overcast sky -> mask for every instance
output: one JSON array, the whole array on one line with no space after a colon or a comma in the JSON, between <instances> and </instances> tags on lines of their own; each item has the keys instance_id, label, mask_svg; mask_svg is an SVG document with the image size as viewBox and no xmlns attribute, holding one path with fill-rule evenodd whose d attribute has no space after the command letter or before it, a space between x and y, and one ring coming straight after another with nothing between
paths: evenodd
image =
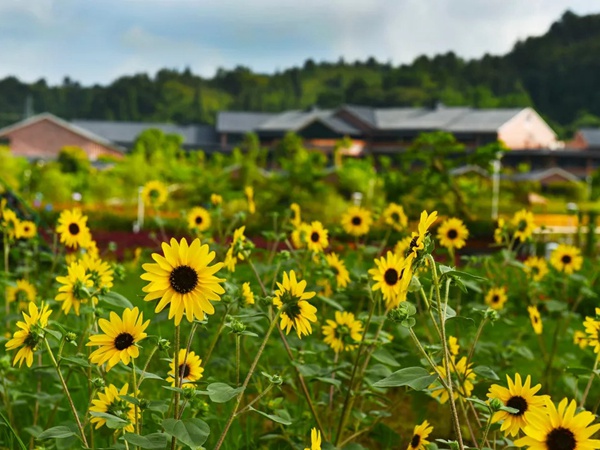
<instances>
[{"instance_id":1,"label":"overcast sky","mask_svg":"<svg viewBox=\"0 0 600 450\"><path fill-rule=\"evenodd\" d=\"M231 68L242 64L263 73L300 65L307 59L336 61L342 56L346 61L363 60L370 56L396 64L410 62L418 55L443 53L451 50L465 58L478 57L486 53L501 54L509 51L518 39L541 34L568 9L578 14L600 13L600 1L593 0L217 0L0 0L0 76L13 75L30 82L43 77L50 83L60 83L65 75L84 84L107 83L120 76L142 72L154 73L162 67L182 69L187 66L203 76L212 76L218 67Z\"/></svg>"}]
</instances>

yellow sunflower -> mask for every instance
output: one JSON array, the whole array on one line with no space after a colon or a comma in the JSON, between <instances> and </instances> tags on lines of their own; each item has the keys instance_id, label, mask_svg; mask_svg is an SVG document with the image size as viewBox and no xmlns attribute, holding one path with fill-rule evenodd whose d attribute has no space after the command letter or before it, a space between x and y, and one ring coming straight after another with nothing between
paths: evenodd
<instances>
[{"instance_id":1,"label":"yellow sunflower","mask_svg":"<svg viewBox=\"0 0 600 450\"><path fill-rule=\"evenodd\" d=\"M153 180L146 183L143 188L141 196L143 201L145 205L149 207L153 207L157 208L161 206L167 201L168 195L168 190L166 185L160 181L156 180Z\"/></svg>"},{"instance_id":2,"label":"yellow sunflower","mask_svg":"<svg viewBox=\"0 0 600 450\"><path fill-rule=\"evenodd\" d=\"M344 261L335 253L330 253L325 256L326 260L331 270L334 272L335 276L336 284L338 289L343 289L349 284L350 280L349 272L346 267Z\"/></svg>"},{"instance_id":3,"label":"yellow sunflower","mask_svg":"<svg viewBox=\"0 0 600 450\"><path fill-rule=\"evenodd\" d=\"M244 190L247 199L248 205L248 211L250 214L254 214L256 210L256 206L254 200L254 190L252 186L246 186Z\"/></svg>"},{"instance_id":4,"label":"yellow sunflower","mask_svg":"<svg viewBox=\"0 0 600 450\"><path fill-rule=\"evenodd\" d=\"M565 397L560 403L557 410L550 397L545 397L546 412L533 414L529 418L529 423L523 429L525 436L515 441L514 444L519 447L527 446L531 450L594 450L600 448L600 440L590 439L600 428L600 424L590 425L596 417L591 412L585 411L576 414L577 406L575 400L568 401Z\"/></svg>"},{"instance_id":5,"label":"yellow sunflower","mask_svg":"<svg viewBox=\"0 0 600 450\"><path fill-rule=\"evenodd\" d=\"M8 286L6 289L6 295L8 303L17 302L20 310L24 310L30 302L35 302L37 295L37 291L34 285L33 285L28 281L24 279L20 279L16 281L16 286Z\"/></svg>"},{"instance_id":6,"label":"yellow sunflower","mask_svg":"<svg viewBox=\"0 0 600 450\"><path fill-rule=\"evenodd\" d=\"M528 424L529 426L532 415L545 413L545 401L546 395L539 396L535 395L541 388L541 384L531 387L531 377L528 375L523 385L521 377L517 372L514 382L507 374L508 388L495 384L490 387L487 397L491 399L495 398L499 400L506 406L518 410L516 413L510 413L502 410L495 412L492 418L492 423L503 422L500 429L508 436L514 436Z\"/></svg>"},{"instance_id":7,"label":"yellow sunflower","mask_svg":"<svg viewBox=\"0 0 600 450\"><path fill-rule=\"evenodd\" d=\"M103 290L107 290L113 287L113 270L107 262L103 261L97 257L92 256L90 253L86 253L80 258L80 262L93 284L93 289L98 291Z\"/></svg>"},{"instance_id":8,"label":"yellow sunflower","mask_svg":"<svg viewBox=\"0 0 600 450\"><path fill-rule=\"evenodd\" d=\"M20 221L14 211L8 208L2 208L2 219L1 226L4 234L10 239L19 238L18 234L20 229Z\"/></svg>"},{"instance_id":9,"label":"yellow sunflower","mask_svg":"<svg viewBox=\"0 0 600 450\"><path fill-rule=\"evenodd\" d=\"M254 295L251 289L249 281L242 284L242 296L244 303L244 305L253 305L255 304L255 300Z\"/></svg>"},{"instance_id":10,"label":"yellow sunflower","mask_svg":"<svg viewBox=\"0 0 600 450\"><path fill-rule=\"evenodd\" d=\"M376 283L372 287L373 291L381 290L384 299L388 309L392 309L398 306L401 302L405 301L407 292L412 276L412 271L411 266L412 260L412 256L405 259L401 256L388 250L387 256L375 260L376 267L368 271Z\"/></svg>"},{"instance_id":11,"label":"yellow sunflower","mask_svg":"<svg viewBox=\"0 0 600 450\"><path fill-rule=\"evenodd\" d=\"M449 218L442 223L438 229L438 239L441 245L449 249L459 249L465 246L466 240L468 238L469 234L468 230L464 224L463 221L457 218Z\"/></svg>"},{"instance_id":12,"label":"yellow sunflower","mask_svg":"<svg viewBox=\"0 0 600 450\"><path fill-rule=\"evenodd\" d=\"M531 237L536 227L533 213L524 209L519 211L515 214L511 220L511 224L514 229L514 238L519 239L522 243Z\"/></svg>"},{"instance_id":13,"label":"yellow sunflower","mask_svg":"<svg viewBox=\"0 0 600 450\"><path fill-rule=\"evenodd\" d=\"M306 236L306 231L309 226L307 223L301 222L296 226L295 226L290 235L292 244L295 249L300 249L304 247L306 243L305 234Z\"/></svg>"},{"instance_id":14,"label":"yellow sunflower","mask_svg":"<svg viewBox=\"0 0 600 450\"><path fill-rule=\"evenodd\" d=\"M490 289L487 293L485 297L485 303L490 307L495 310L499 310L503 309L504 305L508 299L505 287L496 287Z\"/></svg>"},{"instance_id":15,"label":"yellow sunflower","mask_svg":"<svg viewBox=\"0 0 600 450\"><path fill-rule=\"evenodd\" d=\"M394 252L404 258L410 246L410 244L412 240L411 236L408 236L404 238L397 241L396 245L394 247Z\"/></svg>"},{"instance_id":16,"label":"yellow sunflower","mask_svg":"<svg viewBox=\"0 0 600 450\"><path fill-rule=\"evenodd\" d=\"M594 352L599 354L600 350L600 322L597 318L591 317L586 317L584 323L585 330L587 334L587 338L586 341L588 346L594 347ZM596 308L595 311L597 317L600 317L600 308Z\"/></svg>"},{"instance_id":17,"label":"yellow sunflower","mask_svg":"<svg viewBox=\"0 0 600 450\"><path fill-rule=\"evenodd\" d=\"M210 199L212 204L215 206L221 205L223 201L223 199L221 195L214 193L212 194Z\"/></svg>"},{"instance_id":18,"label":"yellow sunflower","mask_svg":"<svg viewBox=\"0 0 600 450\"><path fill-rule=\"evenodd\" d=\"M343 215L341 219L341 223L346 233L350 234L357 237L367 234L373 221L370 211L357 206L351 206Z\"/></svg>"},{"instance_id":19,"label":"yellow sunflower","mask_svg":"<svg viewBox=\"0 0 600 450\"><path fill-rule=\"evenodd\" d=\"M414 427L413 435L408 445L407 450L426 450L429 443L426 438L433 432L433 428L426 419L423 423Z\"/></svg>"},{"instance_id":20,"label":"yellow sunflower","mask_svg":"<svg viewBox=\"0 0 600 450\"><path fill-rule=\"evenodd\" d=\"M90 274L86 273L85 268L80 262L73 262L68 267L68 275L56 277L57 282L61 284L59 288L59 292L54 299L62 304L61 308L67 315L72 307L79 317L81 304L89 302L90 296L89 289L93 287L93 282Z\"/></svg>"},{"instance_id":21,"label":"yellow sunflower","mask_svg":"<svg viewBox=\"0 0 600 450\"><path fill-rule=\"evenodd\" d=\"M425 238L426 238L429 228L437 219L437 211L435 211L430 214L427 213L427 211L422 211L419 223L417 232L412 232L411 239L409 246L410 251L416 258L419 251L424 249Z\"/></svg>"},{"instance_id":22,"label":"yellow sunflower","mask_svg":"<svg viewBox=\"0 0 600 450\"><path fill-rule=\"evenodd\" d=\"M19 329L5 345L7 351L16 349L21 347L14 357L13 365L19 364L20 368L24 360L27 366L31 367L33 363L33 355L43 340L45 334L44 329L48 324L48 319L52 312L49 308L49 306L42 303L39 308L31 301L28 307L29 316L25 311L22 313L24 321L20 321L16 324Z\"/></svg>"},{"instance_id":23,"label":"yellow sunflower","mask_svg":"<svg viewBox=\"0 0 600 450\"><path fill-rule=\"evenodd\" d=\"M145 264L141 267L147 272L140 277L150 283L142 289L148 294L144 297L145 301L160 299L154 312L159 313L170 303L169 319L175 318L175 326L179 325L185 312L187 320L191 322L195 319L202 321L206 314L213 314L215 310L210 301L220 301L220 295L225 292L221 284L224 280L213 275L222 268L223 262L208 266L215 257L215 252L210 250L208 245L201 245L199 239L195 239L189 247L185 237L178 243L176 239L172 238L169 244L163 242L162 247L164 256L155 253L151 256L157 263Z\"/></svg>"},{"instance_id":24,"label":"yellow sunflower","mask_svg":"<svg viewBox=\"0 0 600 450\"><path fill-rule=\"evenodd\" d=\"M553 251L550 257L550 263L558 271L570 274L581 269L583 261L580 250L576 247L568 245L561 244Z\"/></svg>"},{"instance_id":25,"label":"yellow sunflower","mask_svg":"<svg viewBox=\"0 0 600 450\"><path fill-rule=\"evenodd\" d=\"M290 218L290 222L292 226L296 228L299 227L302 222L301 217L301 210L300 206L296 203L291 203L290 208L292 211L292 217Z\"/></svg>"},{"instance_id":26,"label":"yellow sunflower","mask_svg":"<svg viewBox=\"0 0 600 450\"><path fill-rule=\"evenodd\" d=\"M390 226L397 231L401 231L407 228L408 224L408 220L406 215L402 206L395 203L390 203L387 208L383 211L382 217L386 225Z\"/></svg>"},{"instance_id":27,"label":"yellow sunflower","mask_svg":"<svg viewBox=\"0 0 600 450\"><path fill-rule=\"evenodd\" d=\"M189 387L194 386L194 383L202 378L204 370L205 369L201 367L202 361L199 356L192 351L187 354L186 349L180 349L178 356L179 369L178 372L180 377L182 377L182 387ZM172 386L176 386L175 373L175 362L173 358L170 364L170 371L166 380L169 384L170 382Z\"/></svg>"},{"instance_id":28,"label":"yellow sunflower","mask_svg":"<svg viewBox=\"0 0 600 450\"><path fill-rule=\"evenodd\" d=\"M314 221L309 225L308 225L305 232L307 248L311 251L318 253L323 251L329 245L328 236L328 232L319 221Z\"/></svg>"},{"instance_id":29,"label":"yellow sunflower","mask_svg":"<svg viewBox=\"0 0 600 450\"><path fill-rule=\"evenodd\" d=\"M453 396L455 400L460 397L469 398L474 388L473 381L476 377L475 373L472 369L472 365L470 362L467 366L467 357L463 356L456 364L455 358L451 358L453 363L450 367L450 374L457 374L458 385L455 386L453 390ZM449 397L447 390L437 381L432 384L429 387L432 396L439 399L440 403L444 404L448 401ZM437 367L437 374L447 380L446 364Z\"/></svg>"},{"instance_id":30,"label":"yellow sunflower","mask_svg":"<svg viewBox=\"0 0 600 450\"><path fill-rule=\"evenodd\" d=\"M538 282L542 280L548 272L548 267L547 263L545 259L540 257L531 256L524 261L525 269L527 274L533 281Z\"/></svg>"},{"instance_id":31,"label":"yellow sunflower","mask_svg":"<svg viewBox=\"0 0 600 450\"><path fill-rule=\"evenodd\" d=\"M136 359L139 355L139 350L136 344L146 337L145 330L149 324L150 320L143 322L143 315L136 306L132 309L128 308L124 310L122 318L118 316L115 312L110 312L110 321L102 318L98 320L98 324L104 334L90 336L90 341L85 345L90 346L99 346L99 348L92 352L89 357L90 361L95 364L100 365L107 363L107 372L121 360L127 366L131 359Z\"/></svg>"},{"instance_id":32,"label":"yellow sunflower","mask_svg":"<svg viewBox=\"0 0 600 450\"><path fill-rule=\"evenodd\" d=\"M245 226L242 226L234 231L232 240L231 245L226 254L224 264L228 271L235 272L235 267L239 259L243 261L245 257L243 253L240 249L245 244L246 238L244 234Z\"/></svg>"},{"instance_id":33,"label":"yellow sunflower","mask_svg":"<svg viewBox=\"0 0 600 450\"><path fill-rule=\"evenodd\" d=\"M188 224L188 228L201 232L205 231L210 228L211 224L211 218L209 212L205 208L199 207L193 207L187 215Z\"/></svg>"},{"instance_id":34,"label":"yellow sunflower","mask_svg":"<svg viewBox=\"0 0 600 450\"><path fill-rule=\"evenodd\" d=\"M456 356L457 356L460 350L460 345L458 344L458 340L457 338L453 336L449 336L448 339L448 344L451 355Z\"/></svg>"},{"instance_id":35,"label":"yellow sunflower","mask_svg":"<svg viewBox=\"0 0 600 450\"><path fill-rule=\"evenodd\" d=\"M536 306L528 306L528 310L533 329L534 329L535 334L542 335L543 325L540 314Z\"/></svg>"},{"instance_id":36,"label":"yellow sunflower","mask_svg":"<svg viewBox=\"0 0 600 450\"><path fill-rule=\"evenodd\" d=\"M584 332L579 330L575 330L577 331L574 331L573 340L574 344L578 345L582 350L588 346L588 341L587 334Z\"/></svg>"},{"instance_id":37,"label":"yellow sunflower","mask_svg":"<svg viewBox=\"0 0 600 450\"><path fill-rule=\"evenodd\" d=\"M87 216L82 215L81 210L74 208L76 209L62 211L59 217L56 231L60 234L60 242L71 248L86 247L91 239L91 234L87 226Z\"/></svg>"},{"instance_id":38,"label":"yellow sunflower","mask_svg":"<svg viewBox=\"0 0 600 450\"><path fill-rule=\"evenodd\" d=\"M307 301L315 296L315 292L305 292L306 284L306 280L297 281L295 272L291 269L290 273L284 271L282 283L277 282L278 289L275 292L275 296L272 303L281 310L281 322L280 327L288 334L293 327L296 330L298 337L302 339L302 335L308 335L312 333L311 322L317 322L316 313L317 309Z\"/></svg>"},{"instance_id":39,"label":"yellow sunflower","mask_svg":"<svg viewBox=\"0 0 600 450\"><path fill-rule=\"evenodd\" d=\"M17 238L24 239L30 239L34 238L37 234L37 228L35 223L31 221L26 220L19 222L17 229Z\"/></svg>"},{"instance_id":40,"label":"yellow sunflower","mask_svg":"<svg viewBox=\"0 0 600 450\"><path fill-rule=\"evenodd\" d=\"M99 392L96 399L92 400L92 405L89 409L90 412L105 413L118 417L128 422L128 424L122 428L126 432L133 433L136 420L135 413L135 405L120 397L128 395L128 383L125 383L123 387L119 390L112 384L104 388L104 392ZM103 417L92 415L90 423L95 424L95 430L106 424L106 419Z\"/></svg>"},{"instance_id":41,"label":"yellow sunflower","mask_svg":"<svg viewBox=\"0 0 600 450\"><path fill-rule=\"evenodd\" d=\"M337 353L344 351L351 351L355 349L362 338L363 326L359 320L356 320L353 313L336 311L335 314L335 320L327 320L327 325L322 327L322 332L324 336L324 342L329 345Z\"/></svg>"},{"instance_id":42,"label":"yellow sunflower","mask_svg":"<svg viewBox=\"0 0 600 450\"><path fill-rule=\"evenodd\" d=\"M321 444L321 435L320 431L315 428L311 428L311 444L310 448L306 448L303 450L320 450L322 449Z\"/></svg>"},{"instance_id":43,"label":"yellow sunflower","mask_svg":"<svg viewBox=\"0 0 600 450\"><path fill-rule=\"evenodd\" d=\"M504 240L506 233L506 228L505 230L506 225L505 221L502 217L497 220L497 227L494 231L494 240L496 244L501 244Z\"/></svg>"}]
</instances>

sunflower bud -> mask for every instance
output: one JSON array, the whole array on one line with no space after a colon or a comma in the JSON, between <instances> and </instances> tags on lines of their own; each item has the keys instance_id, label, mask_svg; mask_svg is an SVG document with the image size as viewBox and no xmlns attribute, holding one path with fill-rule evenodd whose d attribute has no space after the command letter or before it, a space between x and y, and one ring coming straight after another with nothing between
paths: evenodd
<instances>
[{"instance_id":1,"label":"sunflower bud","mask_svg":"<svg viewBox=\"0 0 600 450\"><path fill-rule=\"evenodd\" d=\"M189 400L193 399L196 395L196 391L194 387L192 386L184 386L183 389L183 398L189 401Z\"/></svg>"},{"instance_id":2,"label":"sunflower bud","mask_svg":"<svg viewBox=\"0 0 600 450\"><path fill-rule=\"evenodd\" d=\"M171 348L171 344L169 340L162 338L160 338L157 345L159 350L162 351L167 351Z\"/></svg>"},{"instance_id":3,"label":"sunflower bud","mask_svg":"<svg viewBox=\"0 0 600 450\"><path fill-rule=\"evenodd\" d=\"M235 319L233 319L230 324L233 333L234 333L238 334L243 332L246 330L246 326L241 322Z\"/></svg>"},{"instance_id":4,"label":"sunflower bud","mask_svg":"<svg viewBox=\"0 0 600 450\"><path fill-rule=\"evenodd\" d=\"M77 341L77 337L76 333L71 332L67 332L65 335L65 341L68 343L74 344L77 345L76 339Z\"/></svg>"},{"instance_id":5,"label":"sunflower bud","mask_svg":"<svg viewBox=\"0 0 600 450\"><path fill-rule=\"evenodd\" d=\"M484 317L491 322L495 322L499 317L497 311L493 309L489 308L485 311Z\"/></svg>"},{"instance_id":6,"label":"sunflower bud","mask_svg":"<svg viewBox=\"0 0 600 450\"><path fill-rule=\"evenodd\" d=\"M99 377L98 377L91 379L91 382L94 388L100 390L105 388L106 386L104 379Z\"/></svg>"},{"instance_id":7,"label":"sunflower bud","mask_svg":"<svg viewBox=\"0 0 600 450\"><path fill-rule=\"evenodd\" d=\"M450 448L452 450L459 450L460 447L459 446L457 441L451 441L449 442Z\"/></svg>"},{"instance_id":8,"label":"sunflower bud","mask_svg":"<svg viewBox=\"0 0 600 450\"><path fill-rule=\"evenodd\" d=\"M502 401L497 398L494 398L490 400L489 404L491 409L495 412L500 410L504 405Z\"/></svg>"}]
</instances>

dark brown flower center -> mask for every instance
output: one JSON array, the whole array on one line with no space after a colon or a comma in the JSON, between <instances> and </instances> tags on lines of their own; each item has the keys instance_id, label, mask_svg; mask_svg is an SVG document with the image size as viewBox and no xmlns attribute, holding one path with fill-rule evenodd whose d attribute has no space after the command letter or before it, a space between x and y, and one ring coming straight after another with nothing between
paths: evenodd
<instances>
[{"instance_id":1,"label":"dark brown flower center","mask_svg":"<svg viewBox=\"0 0 600 450\"><path fill-rule=\"evenodd\" d=\"M80 230L80 228L78 224L76 223L70 223L68 227L69 232L71 235L75 235L79 234Z\"/></svg>"},{"instance_id":2,"label":"dark brown flower center","mask_svg":"<svg viewBox=\"0 0 600 450\"><path fill-rule=\"evenodd\" d=\"M520 396L513 396L507 401L506 406L516 409L520 412L517 413L511 414L515 416L520 416L524 414L527 410L528 408L528 404L526 400L522 397Z\"/></svg>"},{"instance_id":3,"label":"dark brown flower center","mask_svg":"<svg viewBox=\"0 0 600 450\"><path fill-rule=\"evenodd\" d=\"M315 231L316 232L312 232L310 236L311 241L315 243L319 242L320 238L320 237L319 233Z\"/></svg>"},{"instance_id":4,"label":"dark brown flower center","mask_svg":"<svg viewBox=\"0 0 600 450\"><path fill-rule=\"evenodd\" d=\"M518 231L524 231L527 227L528 224L526 220L520 220L518 224Z\"/></svg>"},{"instance_id":5,"label":"dark brown flower center","mask_svg":"<svg viewBox=\"0 0 600 450\"><path fill-rule=\"evenodd\" d=\"M491 300L493 302L491 303L495 303L499 302L500 298L497 294L493 296Z\"/></svg>"},{"instance_id":6,"label":"dark brown flower center","mask_svg":"<svg viewBox=\"0 0 600 450\"><path fill-rule=\"evenodd\" d=\"M393 286L397 283L399 279L399 275L396 269L392 268L390 268L385 271L384 275L384 279L387 285Z\"/></svg>"},{"instance_id":7,"label":"dark brown flower center","mask_svg":"<svg viewBox=\"0 0 600 450\"><path fill-rule=\"evenodd\" d=\"M417 447L418 449L421 440L421 436L419 434L415 434L412 438L410 444L411 447L416 449Z\"/></svg>"},{"instance_id":8,"label":"dark brown flower center","mask_svg":"<svg viewBox=\"0 0 600 450\"><path fill-rule=\"evenodd\" d=\"M456 229L449 229L447 233L447 237L452 240L456 239L458 237L458 233Z\"/></svg>"},{"instance_id":9,"label":"dark brown flower center","mask_svg":"<svg viewBox=\"0 0 600 450\"><path fill-rule=\"evenodd\" d=\"M569 255L563 255L561 258L561 262L566 265L570 264L572 260L571 256Z\"/></svg>"},{"instance_id":10,"label":"dark brown flower center","mask_svg":"<svg viewBox=\"0 0 600 450\"><path fill-rule=\"evenodd\" d=\"M575 450L577 447L577 442L574 434L571 430L561 427L559 427L554 429L547 435L546 440L546 446L548 450Z\"/></svg>"},{"instance_id":11,"label":"dark brown flower center","mask_svg":"<svg viewBox=\"0 0 600 450\"><path fill-rule=\"evenodd\" d=\"M533 317L533 321L536 325L537 324L539 320L537 316L534 315Z\"/></svg>"},{"instance_id":12,"label":"dark brown flower center","mask_svg":"<svg viewBox=\"0 0 600 450\"><path fill-rule=\"evenodd\" d=\"M393 212L391 215L391 219L395 222L399 222L400 221L400 217L398 213L397 212Z\"/></svg>"},{"instance_id":13,"label":"dark brown flower center","mask_svg":"<svg viewBox=\"0 0 600 450\"><path fill-rule=\"evenodd\" d=\"M134 342L134 338L131 334L124 332L125 333L121 333L115 338L114 343L114 345L116 349L121 351L126 349L131 346Z\"/></svg>"},{"instance_id":14,"label":"dark brown flower center","mask_svg":"<svg viewBox=\"0 0 600 450\"><path fill-rule=\"evenodd\" d=\"M185 379L186 378L189 376L191 370L190 369L189 364L186 363L185 365L181 364L179 367L179 376Z\"/></svg>"},{"instance_id":15,"label":"dark brown flower center","mask_svg":"<svg viewBox=\"0 0 600 450\"><path fill-rule=\"evenodd\" d=\"M177 267L173 269L170 275L169 279L171 286L177 293L184 294L191 292L197 286L198 282L198 275L196 271L192 268L186 265L182 265Z\"/></svg>"},{"instance_id":16,"label":"dark brown flower center","mask_svg":"<svg viewBox=\"0 0 600 450\"><path fill-rule=\"evenodd\" d=\"M195 221L196 225L200 225L203 221L203 218L200 216L196 216Z\"/></svg>"},{"instance_id":17,"label":"dark brown flower center","mask_svg":"<svg viewBox=\"0 0 600 450\"><path fill-rule=\"evenodd\" d=\"M361 225L362 221L361 217L357 216L353 216L351 221L354 226L358 226Z\"/></svg>"}]
</instances>

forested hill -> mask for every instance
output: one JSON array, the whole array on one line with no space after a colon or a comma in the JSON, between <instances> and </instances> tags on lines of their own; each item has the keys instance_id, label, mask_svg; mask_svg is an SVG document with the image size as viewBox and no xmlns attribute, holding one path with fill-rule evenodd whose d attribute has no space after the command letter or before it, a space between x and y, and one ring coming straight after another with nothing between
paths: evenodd
<instances>
[{"instance_id":1,"label":"forested hill","mask_svg":"<svg viewBox=\"0 0 600 450\"><path fill-rule=\"evenodd\" d=\"M270 75L254 73L245 67L218 71L212 79L201 78L188 70L181 71L162 69L154 77L144 74L121 77L108 86L83 86L67 77L60 86L48 86L44 79L29 85L11 76L0 81L0 126L17 121L23 117L25 110L39 112L48 111L67 119L77 118L142 121L195 122L214 123L216 111L225 109L240 110L275 111L312 106L333 107L346 103L379 106L424 106L439 102L449 105L466 105L481 107L533 106L563 134L580 125L600 125L600 14L580 16L567 12L542 36L529 38L516 44L511 52L503 56L486 56L475 60L465 60L451 52L433 57L421 56L408 65L394 66L371 58L362 62L317 63L309 59L301 66Z\"/></svg>"}]
</instances>

